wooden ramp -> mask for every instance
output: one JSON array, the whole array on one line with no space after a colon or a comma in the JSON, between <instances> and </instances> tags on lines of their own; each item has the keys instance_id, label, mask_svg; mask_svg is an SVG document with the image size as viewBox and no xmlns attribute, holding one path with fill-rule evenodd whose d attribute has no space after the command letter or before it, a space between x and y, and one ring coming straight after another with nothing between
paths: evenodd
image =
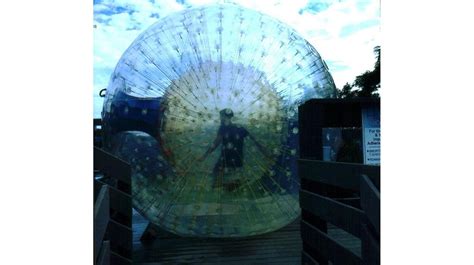
<instances>
[{"instance_id":1,"label":"wooden ramp","mask_svg":"<svg viewBox=\"0 0 474 265\"><path fill-rule=\"evenodd\" d=\"M223 264L227 265L256 264L283 264L288 265L297 264L301 264L301 259L302 243L300 235L300 219L297 220L285 227L277 231L263 235L239 239L221 239L187 238L178 236L164 231L160 231L157 239L151 243L145 244L139 240L148 223L141 215L134 211L133 220L133 256L134 264L150 265L155 264Z\"/></svg>"},{"instance_id":2,"label":"wooden ramp","mask_svg":"<svg viewBox=\"0 0 474 265\"><path fill-rule=\"evenodd\" d=\"M300 219L277 231L263 235L240 239L213 239L191 238L180 237L165 231L160 231L157 239L151 243L145 244L139 240L148 223L149 222L134 210L133 215L133 264L145 265L166 264L223 264L227 265L256 264L284 264L286 265L301 264L302 241L300 235ZM360 255L361 247L361 243L359 239L353 236L329 223L328 224L328 234L342 245L354 253Z\"/></svg>"}]
</instances>

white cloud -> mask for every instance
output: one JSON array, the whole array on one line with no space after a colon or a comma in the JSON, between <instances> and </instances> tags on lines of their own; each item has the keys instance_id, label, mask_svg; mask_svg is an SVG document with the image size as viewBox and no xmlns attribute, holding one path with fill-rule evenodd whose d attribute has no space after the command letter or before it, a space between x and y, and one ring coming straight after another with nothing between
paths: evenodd
<instances>
[{"instance_id":1,"label":"white cloud","mask_svg":"<svg viewBox=\"0 0 474 265\"><path fill-rule=\"evenodd\" d=\"M99 91L108 85L109 78L122 54L139 34L158 20L158 17L163 17L177 11L181 10L185 7L173 0L157 0L153 3L147 0L104 0L94 6L94 24L96 27L94 33L94 117L100 116L102 99L97 97Z\"/></svg>"},{"instance_id":2,"label":"white cloud","mask_svg":"<svg viewBox=\"0 0 474 265\"><path fill-rule=\"evenodd\" d=\"M346 82L352 83L356 76L373 68L375 61L373 50L375 46L380 45L379 28L377 24L359 30L356 26L367 21L376 22L380 20L380 9L379 2L375 0L357 0L333 1L329 0L315 1L302 0L290 1L273 0L265 1L241 0L224 1L234 3L256 10L276 18L292 27L312 44L318 51L323 59L327 62L338 88L342 87ZM318 2L325 7L320 11L310 10L305 7ZM223 1L210 1L188 0L185 2L192 5L198 5L202 3L215 3ZM350 25L353 31L345 36L341 37L342 30ZM337 66L344 66L345 70L339 70Z\"/></svg>"},{"instance_id":3,"label":"white cloud","mask_svg":"<svg viewBox=\"0 0 474 265\"><path fill-rule=\"evenodd\" d=\"M344 27L357 25L367 21L379 21L379 5L377 1L343 1L334 3L324 10L314 14L305 11L295 22L292 26L300 30L299 32L316 48L322 57L327 63L333 76L337 87L340 88L347 82L352 83L356 76L368 70L372 70L375 62L375 57L373 53L373 48L380 44L380 38L379 25L376 24L362 29L358 29L354 26L354 31L346 36L341 36L341 32ZM345 66L343 70L337 69L337 66ZM365 8L360 8L363 3Z\"/></svg>"},{"instance_id":4,"label":"white cloud","mask_svg":"<svg viewBox=\"0 0 474 265\"><path fill-rule=\"evenodd\" d=\"M373 52L373 48L380 44L378 27L370 27L354 33L344 38L337 39L333 38L321 39L314 37L309 38L309 41L317 48L321 55L327 62L338 88L341 88L346 82L351 83L356 76L368 70L372 70L375 62L375 56ZM337 69L331 69L333 65L332 62L349 67L349 69L344 71L346 75L338 75Z\"/></svg>"},{"instance_id":5,"label":"white cloud","mask_svg":"<svg viewBox=\"0 0 474 265\"><path fill-rule=\"evenodd\" d=\"M219 3L227 2L228 1L211 0L187 0L184 2L188 5L193 6L197 6L210 4Z\"/></svg>"},{"instance_id":6,"label":"white cloud","mask_svg":"<svg viewBox=\"0 0 474 265\"><path fill-rule=\"evenodd\" d=\"M322 0L318 1L306 0L270 0L266 1L240 0L221 1L217 0L186 0L183 5L173 0L157 0L153 1L145 0L104 0L94 6L94 23L96 27L94 31L94 93L97 94L100 89L106 87L110 76L121 55L137 36L160 18L185 8L215 3L230 2L267 14L291 26L314 46L328 65L338 88L341 88L347 82L351 83L357 75L372 69L375 61L373 49L376 45L380 45L379 26L376 22L380 19L380 11L379 0ZM356 26L371 20L371 25L360 29ZM100 113L100 108L95 110L95 117ZM314 10L313 7L322 7L321 10ZM341 32L347 33L342 37Z\"/></svg>"}]
</instances>

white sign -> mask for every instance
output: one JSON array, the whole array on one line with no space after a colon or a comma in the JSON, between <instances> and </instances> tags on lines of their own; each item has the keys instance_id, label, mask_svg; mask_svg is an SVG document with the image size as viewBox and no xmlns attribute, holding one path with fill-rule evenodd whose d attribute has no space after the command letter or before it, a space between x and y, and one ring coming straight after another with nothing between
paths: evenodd
<instances>
[{"instance_id":1,"label":"white sign","mask_svg":"<svg viewBox=\"0 0 474 265\"><path fill-rule=\"evenodd\" d=\"M362 118L363 136L363 140L364 164L373 165L380 165L380 111L378 108L371 106L373 107L367 107L362 109Z\"/></svg>"},{"instance_id":2,"label":"white sign","mask_svg":"<svg viewBox=\"0 0 474 265\"><path fill-rule=\"evenodd\" d=\"M380 128L365 128L364 131L364 150L365 148L364 153L364 164L376 165L380 165Z\"/></svg>"}]
</instances>

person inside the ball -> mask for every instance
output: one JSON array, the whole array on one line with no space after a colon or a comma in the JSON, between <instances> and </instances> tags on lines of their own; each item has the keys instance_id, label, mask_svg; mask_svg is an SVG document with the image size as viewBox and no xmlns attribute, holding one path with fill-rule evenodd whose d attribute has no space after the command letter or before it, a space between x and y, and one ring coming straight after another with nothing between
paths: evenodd
<instances>
[{"instance_id":1,"label":"person inside the ball","mask_svg":"<svg viewBox=\"0 0 474 265\"><path fill-rule=\"evenodd\" d=\"M243 151L244 145L244 141L247 137L251 139L260 152L269 158L269 154L267 151L243 126L232 123L232 119L234 115L233 111L229 108L226 108L220 111L220 117L221 123L216 136L212 144L208 149L203 156L198 159L199 161L203 161L221 144L221 153L213 169L212 175L213 179L213 188L217 188L222 187L229 191L232 191L240 186L240 179L226 180L224 176L228 175L243 167L244 155Z\"/></svg>"}]
</instances>

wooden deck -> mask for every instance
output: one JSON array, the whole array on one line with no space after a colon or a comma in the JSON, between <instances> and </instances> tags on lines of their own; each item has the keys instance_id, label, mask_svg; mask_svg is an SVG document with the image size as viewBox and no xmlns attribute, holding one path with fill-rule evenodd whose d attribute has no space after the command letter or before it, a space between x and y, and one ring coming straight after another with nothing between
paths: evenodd
<instances>
[{"instance_id":1,"label":"wooden deck","mask_svg":"<svg viewBox=\"0 0 474 265\"><path fill-rule=\"evenodd\" d=\"M161 230L157 239L151 243L145 244L139 240L148 223L149 222L134 210L133 215L133 263L142 265L167 264L223 264L227 265L256 264L283 264L288 265L297 264L301 264L302 241L300 235L300 219L297 220L285 227L277 231L263 235L240 239L221 239L187 238L178 236ZM360 254L360 240L329 224L328 229L328 234L355 253Z\"/></svg>"},{"instance_id":2,"label":"wooden deck","mask_svg":"<svg viewBox=\"0 0 474 265\"><path fill-rule=\"evenodd\" d=\"M148 222L134 210L133 223L133 256L134 264L150 265L155 264L224 264L228 265L255 264L283 264L287 265L296 264L301 264L301 257L302 243L299 230L299 220L277 231L263 235L240 239L221 239L187 238L178 236L161 230L157 240L149 244L144 244L139 240Z\"/></svg>"}]
</instances>

